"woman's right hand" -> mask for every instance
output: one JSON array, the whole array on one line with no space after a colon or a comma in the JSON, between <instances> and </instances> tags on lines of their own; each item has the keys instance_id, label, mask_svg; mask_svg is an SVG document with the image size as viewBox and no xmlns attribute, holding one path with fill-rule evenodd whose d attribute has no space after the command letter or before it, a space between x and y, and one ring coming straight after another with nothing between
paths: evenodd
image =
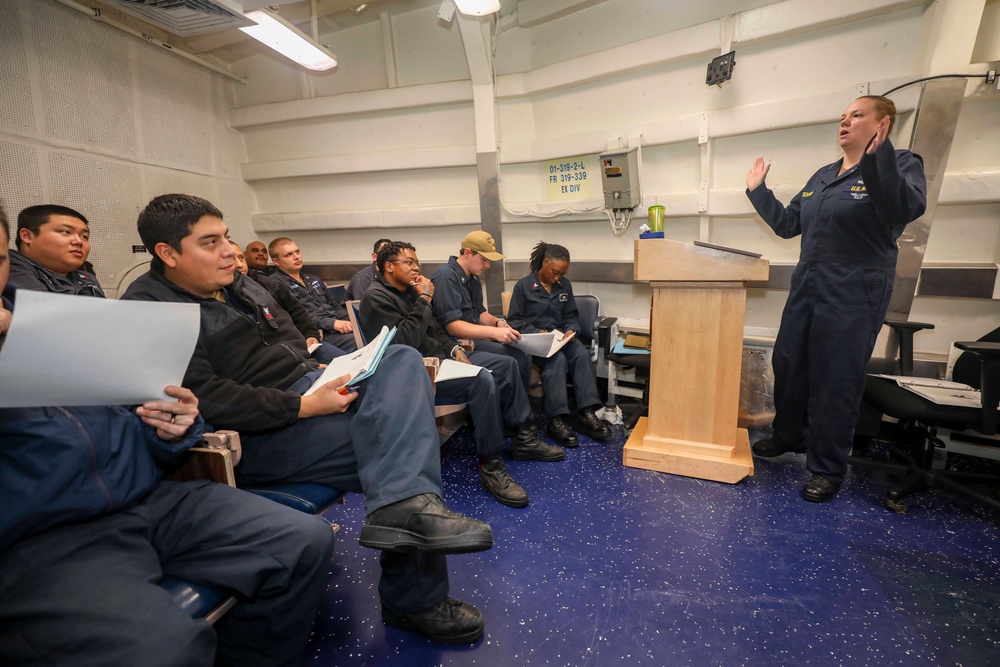
<instances>
[{"instance_id":1,"label":"woman's right hand","mask_svg":"<svg viewBox=\"0 0 1000 667\"><path fill-rule=\"evenodd\" d=\"M763 157L758 156L755 161L747 176L747 187L748 191L752 191L763 184L768 172L770 168L770 163L765 163Z\"/></svg>"}]
</instances>

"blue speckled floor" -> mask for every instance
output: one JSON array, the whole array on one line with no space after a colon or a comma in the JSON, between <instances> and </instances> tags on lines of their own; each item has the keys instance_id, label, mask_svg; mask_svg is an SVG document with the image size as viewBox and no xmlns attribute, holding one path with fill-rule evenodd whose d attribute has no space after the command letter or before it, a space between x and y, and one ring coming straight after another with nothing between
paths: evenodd
<instances>
[{"instance_id":1,"label":"blue speckled floor","mask_svg":"<svg viewBox=\"0 0 1000 667\"><path fill-rule=\"evenodd\" d=\"M584 441L560 463L508 462L509 470L531 495L531 505L521 510L502 507L478 488L472 444L463 429L442 450L447 505L492 523L496 544L490 552L450 557L452 595L476 604L486 616L486 635L473 646L443 647L381 623L377 598L378 553L356 545L363 516L360 498L350 496L326 515L342 526L326 594L302 665L490 665L509 667L524 665L1000 665L1000 525L996 516L941 493L924 493L912 498L908 515L895 514L883 508L885 483L871 472L852 472L838 498L822 506L801 501L797 491L806 478L803 454L756 461L755 475L733 486L622 467L623 432L617 427L613 445Z\"/></svg>"}]
</instances>

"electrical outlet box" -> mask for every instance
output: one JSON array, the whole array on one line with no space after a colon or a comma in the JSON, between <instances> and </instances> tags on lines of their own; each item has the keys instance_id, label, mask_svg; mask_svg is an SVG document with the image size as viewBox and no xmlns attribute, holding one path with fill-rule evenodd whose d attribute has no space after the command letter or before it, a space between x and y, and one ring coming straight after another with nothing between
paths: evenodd
<instances>
[{"instance_id":1,"label":"electrical outlet box","mask_svg":"<svg viewBox=\"0 0 1000 667\"><path fill-rule=\"evenodd\" d=\"M614 210L636 208L641 202L641 195L639 179L638 148L631 148L618 151L605 153L600 156L601 172L605 208Z\"/></svg>"},{"instance_id":2,"label":"electrical outlet box","mask_svg":"<svg viewBox=\"0 0 1000 667\"><path fill-rule=\"evenodd\" d=\"M708 66L706 80L706 84L711 85L720 85L724 82L732 78L733 69L735 65L735 50L715 58L714 58Z\"/></svg>"}]
</instances>

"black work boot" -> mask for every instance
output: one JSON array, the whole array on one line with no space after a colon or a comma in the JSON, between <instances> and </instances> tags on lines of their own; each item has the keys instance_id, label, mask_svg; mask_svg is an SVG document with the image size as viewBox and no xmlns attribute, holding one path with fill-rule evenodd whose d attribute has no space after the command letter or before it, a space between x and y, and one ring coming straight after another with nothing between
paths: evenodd
<instances>
[{"instance_id":1,"label":"black work boot","mask_svg":"<svg viewBox=\"0 0 1000 667\"><path fill-rule=\"evenodd\" d=\"M560 461L566 457L563 449L545 443L535 437L536 428L529 424L523 424L518 427L511 448L511 460L536 460L549 462Z\"/></svg>"},{"instance_id":2,"label":"black work boot","mask_svg":"<svg viewBox=\"0 0 1000 667\"><path fill-rule=\"evenodd\" d=\"M363 546L388 551L403 551L418 550L447 554L470 553L490 549L493 545L492 531L488 523L470 518L448 509L436 494L421 494L380 508L367 515L358 542Z\"/></svg>"},{"instance_id":3,"label":"black work boot","mask_svg":"<svg viewBox=\"0 0 1000 667\"><path fill-rule=\"evenodd\" d=\"M511 507L525 507L528 503L528 496L522 487L516 483L509 474L500 456L495 456L481 460L479 468L480 485L493 496L498 502Z\"/></svg>"},{"instance_id":4,"label":"black work boot","mask_svg":"<svg viewBox=\"0 0 1000 667\"><path fill-rule=\"evenodd\" d=\"M416 632L432 641L445 644L471 643L482 635L484 627L484 618L476 607L446 595L444 600L428 609L410 614L397 613L383 606L382 615L383 622L389 625Z\"/></svg>"},{"instance_id":5,"label":"black work boot","mask_svg":"<svg viewBox=\"0 0 1000 667\"><path fill-rule=\"evenodd\" d=\"M588 407L579 411L579 426L578 431L598 440L605 441L611 439L612 431L609 425L605 422L597 417L593 408Z\"/></svg>"},{"instance_id":6,"label":"black work boot","mask_svg":"<svg viewBox=\"0 0 1000 667\"><path fill-rule=\"evenodd\" d=\"M556 442L565 447L577 447L579 443L576 435L563 416L554 416L548 418L548 433Z\"/></svg>"}]
</instances>

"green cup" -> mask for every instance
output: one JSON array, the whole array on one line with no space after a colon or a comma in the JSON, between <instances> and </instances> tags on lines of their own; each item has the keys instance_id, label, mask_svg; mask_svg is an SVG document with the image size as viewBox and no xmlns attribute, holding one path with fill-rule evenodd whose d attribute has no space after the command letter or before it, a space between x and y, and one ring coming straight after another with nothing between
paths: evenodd
<instances>
[{"instance_id":1,"label":"green cup","mask_svg":"<svg viewBox=\"0 0 1000 667\"><path fill-rule=\"evenodd\" d=\"M655 205L648 208L648 223L652 232L663 232L664 218L665 208L661 205Z\"/></svg>"}]
</instances>

